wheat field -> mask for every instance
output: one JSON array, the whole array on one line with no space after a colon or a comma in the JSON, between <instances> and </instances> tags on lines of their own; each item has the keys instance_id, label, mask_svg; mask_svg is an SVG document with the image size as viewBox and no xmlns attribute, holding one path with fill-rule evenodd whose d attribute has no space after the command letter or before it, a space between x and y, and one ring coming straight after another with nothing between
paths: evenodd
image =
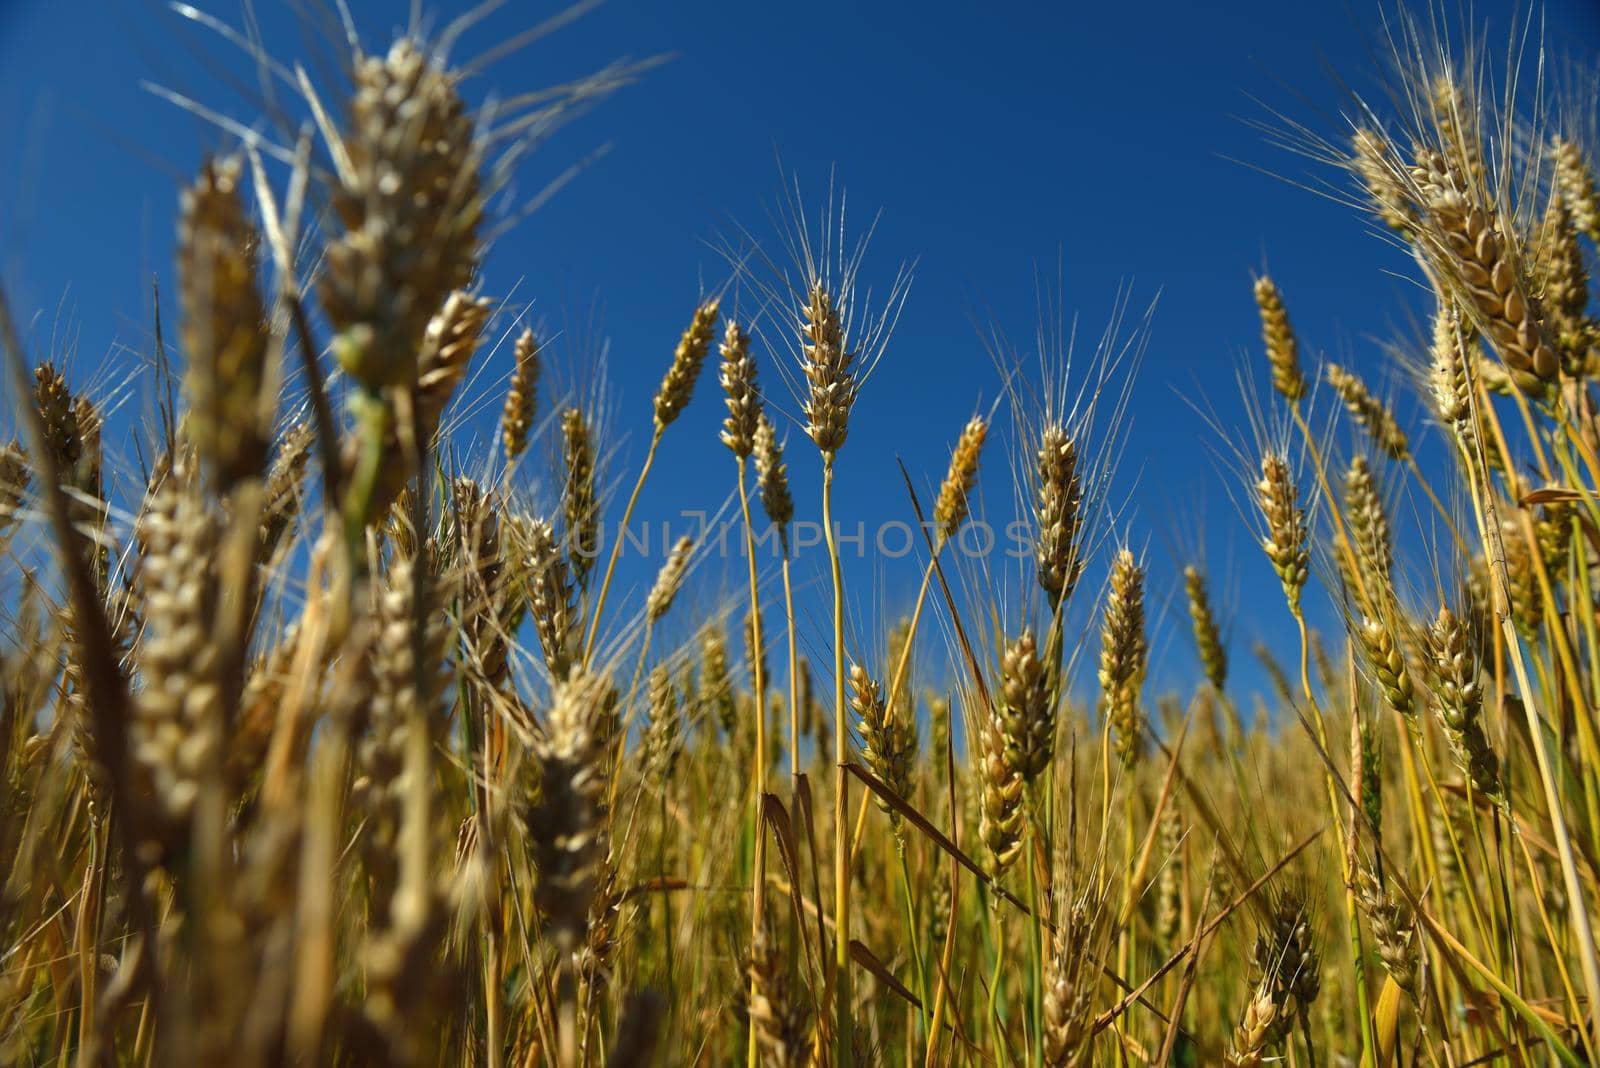
<instances>
[{"instance_id":1,"label":"wheat field","mask_svg":"<svg viewBox=\"0 0 1600 1068\"><path fill-rule=\"evenodd\" d=\"M192 165L173 251L177 286L156 362L163 400L143 420L111 419L100 383L33 342L26 310L0 299L0 330L16 403L0 445L0 858L0 1062L21 1064L944 1065L1585 1065L1600 1062L1600 409L1600 327L1590 278L1600 236L1595 101L1563 98L1500 49L1443 44L1421 18L1391 25L1392 91L1379 103L1350 96L1343 126L1282 125L1269 139L1314 162L1355 226L1432 298L1425 336L1392 339L1398 394L1373 386L1296 336L1293 287L1262 274L1237 299L1258 309L1262 336L1238 375L1251 400L1248 426L1214 426L1248 564L1282 585L1260 624L1297 634L1298 660L1263 659L1276 699L1252 705L1229 679L1236 625L1202 554L1181 562L1182 589L1150 589L1140 516L1111 506L1125 492L1116 460L1134 360L1013 357L999 399L948 430L949 455L908 457L894 496L913 542L867 566L901 571L915 598L871 620L846 584L833 482L873 440L873 367L891 360L911 273L877 273L831 192L818 210L786 191L776 234L742 231L676 338L663 338L652 412L617 410L552 384L542 332L481 266L516 159L552 114L641 74L623 65L542 95L469 105L445 45L409 35L370 55L350 45L347 90L298 83L307 124L297 142L253 136ZM660 546L648 589L617 581L620 551L651 473L692 435L716 436L729 452L699 507L727 518L721 552L691 536ZM1148 616L1169 603L1184 614L1200 676L1155 690ZM976 560L956 545L975 523L1018 531L1022 560ZM803 530L823 560L821 589L796 589ZM495 436L467 445L465 409L496 412ZM618 428L647 441L643 457L615 471ZM691 397L721 390L721 426L693 418ZM801 465L822 477L815 500L790 491Z\"/></svg>"}]
</instances>

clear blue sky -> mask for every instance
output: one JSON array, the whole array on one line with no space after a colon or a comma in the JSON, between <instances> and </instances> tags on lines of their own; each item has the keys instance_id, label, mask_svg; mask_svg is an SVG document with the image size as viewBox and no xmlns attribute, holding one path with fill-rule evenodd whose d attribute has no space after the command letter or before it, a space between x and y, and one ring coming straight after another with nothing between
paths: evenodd
<instances>
[{"instance_id":1,"label":"clear blue sky","mask_svg":"<svg viewBox=\"0 0 1600 1068\"><path fill-rule=\"evenodd\" d=\"M1225 600L1238 610L1232 648L1245 692L1257 685L1247 647L1258 636L1285 650L1282 605L1209 453L1216 439L1184 399L1204 394L1228 422L1240 417L1233 368L1259 348L1248 282L1264 266L1282 282L1303 341L1381 378L1384 365L1370 338L1408 322L1404 264L1348 210L1254 169L1327 176L1270 144L1244 120L1268 118L1260 100L1329 134L1341 130L1335 70L1360 88L1383 63L1376 0L1296 5L1274 0L1102 4L812 3L801 6L611 0L573 26L493 67L485 84L504 94L544 86L625 55L675 57L556 137L519 172L530 190L604 143L614 148L492 252L484 291L535 301L534 315L569 328L602 304L619 431L629 433L613 477L630 478L648 428L649 400L700 286L728 276L713 241L737 220L765 233L784 162L816 200L835 165L859 221L883 209L872 261L882 285L900 259L918 259L916 283L886 359L861 396L839 488L840 513L873 521L907 516L894 456L903 455L919 477L938 478L954 435L977 401L993 401L999 382L974 326L996 323L1017 343L1031 339L1036 276L1064 264L1066 302L1091 342L1104 324L1118 286L1130 282L1138 307L1160 294L1118 486L1139 489L1126 527L1151 558L1158 678L1196 676L1180 604L1172 600L1177 548L1203 539ZM177 188L207 150L228 146L215 131L139 88L150 79L246 117L254 75L228 45L154 3L2 0L0 25L0 268L23 310L62 310L77 340L76 367L116 380L138 365L117 347L149 350L151 271L168 276ZM671 433L645 512L657 515L687 496L715 508L731 485L731 460L713 438L719 398L709 374L685 423ZM1544 8L1550 51L1593 64L1600 44L1600 7L1589 0L1553 0ZM887 576L857 562L848 575L861 611L901 607L915 568L904 562ZM511 0L461 45L472 55L555 9ZM367 47L380 51L406 19L406 3L354 2ZM304 55L293 21L272 2L261 3L265 34L276 55ZM789 453L803 507L816 499L816 451L794 434ZM1491 40L1504 40L1511 4L1476 5ZM1009 464L990 456L991 509L1008 503ZM198 5L238 25L237 0Z\"/></svg>"}]
</instances>

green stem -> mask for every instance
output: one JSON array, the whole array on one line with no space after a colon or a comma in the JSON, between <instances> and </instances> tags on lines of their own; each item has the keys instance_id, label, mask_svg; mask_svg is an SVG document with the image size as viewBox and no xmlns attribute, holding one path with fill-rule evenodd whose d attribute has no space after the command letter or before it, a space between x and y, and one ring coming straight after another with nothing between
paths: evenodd
<instances>
[{"instance_id":1,"label":"green stem","mask_svg":"<svg viewBox=\"0 0 1600 1068\"><path fill-rule=\"evenodd\" d=\"M899 864L907 924L908 938L916 983L916 990L922 1002L921 1014L925 1014L930 1004L930 993L928 988L922 951L922 932L918 923L908 861L903 844L897 843ZM908 1036L908 1052L916 1047L916 1035Z\"/></svg>"},{"instance_id":2,"label":"green stem","mask_svg":"<svg viewBox=\"0 0 1600 1068\"><path fill-rule=\"evenodd\" d=\"M352 576L364 572L365 532L375 500L379 477L385 461L385 444L390 430L393 426L393 410L380 394L361 390L352 396L351 407L356 417L359 439L357 459L342 505L346 550Z\"/></svg>"},{"instance_id":3,"label":"green stem","mask_svg":"<svg viewBox=\"0 0 1600 1068\"><path fill-rule=\"evenodd\" d=\"M988 1014L991 1031L992 1044L998 1049L1001 1044L999 1033L1001 1029L998 1013L998 997L1002 971L1003 951L1002 941L1004 932L995 921L998 911L991 900L988 909L990 922L994 929L993 942L994 959L989 987Z\"/></svg>"}]
</instances>

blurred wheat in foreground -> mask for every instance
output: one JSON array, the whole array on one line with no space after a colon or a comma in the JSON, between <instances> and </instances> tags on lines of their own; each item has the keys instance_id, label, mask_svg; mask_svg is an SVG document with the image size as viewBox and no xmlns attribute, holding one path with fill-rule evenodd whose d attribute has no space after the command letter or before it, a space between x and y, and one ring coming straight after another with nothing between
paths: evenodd
<instances>
[{"instance_id":1,"label":"blurred wheat in foreground","mask_svg":"<svg viewBox=\"0 0 1600 1068\"><path fill-rule=\"evenodd\" d=\"M1061 351L1009 358L1002 406L949 429L950 456L914 457L902 514L920 520L907 614L875 635L843 580L832 489L870 439L874 365L886 356L909 276L873 281L833 202L816 223L791 199L784 262L736 249L729 286L685 301L682 337L665 339L654 411L613 413L652 431L626 500L613 497L605 398L550 389L561 348L481 271L512 161L557 110L628 80L620 67L563 90L474 107L446 53L425 39L350 57L343 100L298 79L311 133L200 162L180 202L173 379L148 419L130 419L0 307L18 417L0 452L0 678L0 1062L32 1064L810 1064L1589 1065L1600 1050L1600 410L1600 332L1589 274L1600 235L1593 114L1495 88L1490 56L1454 55L1401 18L1394 25L1395 91L1382 112L1351 98L1349 128L1289 139L1328 164L1385 261L1432 291L1431 326L1395 341L1382 383L1318 359L1292 325L1293 294L1328 279L1257 279L1267 395L1247 428L1217 427L1262 570L1282 586L1260 627L1294 624L1299 659L1266 663L1279 706L1241 709L1231 685L1228 604L1199 557L1177 560L1182 589L1156 589L1140 532L1110 522L1127 359L1108 341L1088 382L1064 382ZM608 524L631 517L655 461L696 433L726 444L725 492L741 551L719 601L695 581L710 551L687 536L663 552L647 597L623 588ZM1031 543L1021 584L947 548L1004 497ZM1147 614L1186 605L1201 673L1190 690L1153 687ZM794 605L799 521L824 523L832 631ZM469 382L507 383L481 457L450 444ZM720 427L689 402L719 384L726 400ZM821 473L821 500L790 491L794 470ZM1331 606L1345 633L1319 635L1306 618Z\"/></svg>"}]
</instances>

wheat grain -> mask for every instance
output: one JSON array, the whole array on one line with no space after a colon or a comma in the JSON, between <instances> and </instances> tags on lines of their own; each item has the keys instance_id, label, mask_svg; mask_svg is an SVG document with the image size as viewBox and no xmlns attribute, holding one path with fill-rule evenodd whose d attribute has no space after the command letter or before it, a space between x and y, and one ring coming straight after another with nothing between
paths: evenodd
<instances>
[{"instance_id":1,"label":"wheat grain","mask_svg":"<svg viewBox=\"0 0 1600 1068\"><path fill-rule=\"evenodd\" d=\"M595 460L592 429L582 408L570 407L560 420L564 444L564 489L562 498L566 524L566 549L571 568L580 586L586 588L600 547L599 520Z\"/></svg>"},{"instance_id":2,"label":"wheat grain","mask_svg":"<svg viewBox=\"0 0 1600 1068\"><path fill-rule=\"evenodd\" d=\"M1346 511L1359 565L1363 571L1363 580L1351 583L1357 588L1388 589L1393 565L1393 551L1391 527L1370 466L1363 456L1355 456L1346 474L1345 487Z\"/></svg>"},{"instance_id":3,"label":"wheat grain","mask_svg":"<svg viewBox=\"0 0 1600 1068\"><path fill-rule=\"evenodd\" d=\"M547 668L554 679L564 680L577 655L579 617L575 586L565 552L550 523L541 519L524 519L513 523L514 544L521 557L527 605Z\"/></svg>"},{"instance_id":4,"label":"wheat grain","mask_svg":"<svg viewBox=\"0 0 1600 1068\"><path fill-rule=\"evenodd\" d=\"M1459 768L1471 781L1475 789L1492 798L1500 798L1499 762L1484 732L1481 720L1483 692L1478 665L1474 659L1466 623L1443 605L1427 635L1436 711L1449 739Z\"/></svg>"},{"instance_id":5,"label":"wheat grain","mask_svg":"<svg viewBox=\"0 0 1600 1068\"><path fill-rule=\"evenodd\" d=\"M457 611L463 645L471 654L469 662L477 681L491 691L502 690L508 675L509 636L506 629L507 584L499 513L494 499L470 478L460 477L453 480L450 537L455 556L459 591Z\"/></svg>"},{"instance_id":6,"label":"wheat grain","mask_svg":"<svg viewBox=\"0 0 1600 1068\"><path fill-rule=\"evenodd\" d=\"M1266 534L1261 543L1278 576L1291 611L1298 614L1302 591L1309 575L1308 535L1304 515L1297 502L1297 495L1287 459L1279 453L1267 452L1262 456L1260 478L1256 485L1257 502L1265 521Z\"/></svg>"},{"instance_id":7,"label":"wheat grain","mask_svg":"<svg viewBox=\"0 0 1600 1068\"><path fill-rule=\"evenodd\" d=\"M692 537L685 535L676 542L659 572L646 600L646 617L652 623L659 621L670 609L682 585L693 554L694 542Z\"/></svg>"},{"instance_id":8,"label":"wheat grain","mask_svg":"<svg viewBox=\"0 0 1600 1068\"><path fill-rule=\"evenodd\" d=\"M1402 234L1408 234L1416 225L1416 208L1400 177L1396 174L1393 150L1385 137L1373 129L1359 128L1352 137L1352 153L1350 165L1360 179L1379 219L1392 229Z\"/></svg>"},{"instance_id":9,"label":"wheat grain","mask_svg":"<svg viewBox=\"0 0 1600 1068\"><path fill-rule=\"evenodd\" d=\"M759 415L753 443L763 508L772 524L777 527L786 551L788 546L789 528L794 516L794 507L788 484L787 472L783 457L783 449L776 436L775 429L763 410Z\"/></svg>"},{"instance_id":10,"label":"wheat grain","mask_svg":"<svg viewBox=\"0 0 1600 1068\"><path fill-rule=\"evenodd\" d=\"M1429 383L1435 408L1441 419L1459 435L1465 433L1470 426L1472 411L1471 387L1468 375L1468 359L1463 349L1462 328L1459 316L1452 302L1441 301L1433 319L1432 342L1430 349Z\"/></svg>"},{"instance_id":11,"label":"wheat grain","mask_svg":"<svg viewBox=\"0 0 1600 1068\"><path fill-rule=\"evenodd\" d=\"M1049 768L1054 752L1056 720L1050 676L1040 656L1032 629L1027 628L1005 648L1001 661L1001 683L996 709L1007 764L1028 784L1037 779Z\"/></svg>"},{"instance_id":12,"label":"wheat grain","mask_svg":"<svg viewBox=\"0 0 1600 1068\"><path fill-rule=\"evenodd\" d=\"M914 722L905 717L889 715L879 684L859 665L852 664L849 677L851 706L856 715L864 745L862 754L872 772L902 798L909 798L917 744ZM880 797L877 803L890 817L898 836L902 819L898 811Z\"/></svg>"},{"instance_id":13,"label":"wheat grain","mask_svg":"<svg viewBox=\"0 0 1600 1068\"><path fill-rule=\"evenodd\" d=\"M1474 99L1452 72L1443 71L1435 75L1430 86L1433 118L1444 156L1452 166L1467 176L1473 188L1483 188L1486 179L1487 169L1483 153L1481 133L1478 122L1479 112Z\"/></svg>"},{"instance_id":14,"label":"wheat grain","mask_svg":"<svg viewBox=\"0 0 1600 1068\"><path fill-rule=\"evenodd\" d=\"M1247 1003L1240 1022L1235 1030L1227 1059L1228 1068L1258 1068L1263 1063L1269 1047L1277 1042L1284 1026L1283 1016L1270 980L1263 980L1255 988Z\"/></svg>"},{"instance_id":15,"label":"wheat grain","mask_svg":"<svg viewBox=\"0 0 1600 1068\"><path fill-rule=\"evenodd\" d=\"M997 875L1011 865L1021 852L1023 822L1025 815L1023 804L1024 780L1009 763L1006 756L1006 741L998 718L989 718L982 730L980 759L980 836L990 853L993 870Z\"/></svg>"},{"instance_id":16,"label":"wheat grain","mask_svg":"<svg viewBox=\"0 0 1600 1068\"><path fill-rule=\"evenodd\" d=\"M655 423L657 435L677 419L688 404L705 358L709 351L719 311L719 301L712 298L697 307L674 352L674 357L654 399Z\"/></svg>"},{"instance_id":17,"label":"wheat grain","mask_svg":"<svg viewBox=\"0 0 1600 1068\"><path fill-rule=\"evenodd\" d=\"M843 324L837 301L819 278L810 284L806 302L800 310L801 362L808 389L802 407L807 433L828 460L843 446L847 436L849 416L857 395L858 383L852 371L855 355L847 350Z\"/></svg>"},{"instance_id":18,"label":"wheat grain","mask_svg":"<svg viewBox=\"0 0 1600 1068\"><path fill-rule=\"evenodd\" d=\"M313 428L306 422L297 422L284 431L280 438L276 454L267 472L260 513L260 548L258 559L264 562L273 557L301 508L301 495L315 437Z\"/></svg>"},{"instance_id":19,"label":"wheat grain","mask_svg":"<svg viewBox=\"0 0 1600 1068\"><path fill-rule=\"evenodd\" d=\"M1083 493L1076 440L1062 426L1053 424L1042 432L1037 457L1037 481L1035 507L1037 538L1035 553L1039 583L1054 607L1059 607L1071 594L1083 571L1080 542L1083 520Z\"/></svg>"},{"instance_id":20,"label":"wheat grain","mask_svg":"<svg viewBox=\"0 0 1600 1068\"><path fill-rule=\"evenodd\" d=\"M169 835L180 835L200 793L202 779L218 758L225 726L216 677L216 649L211 632L215 590L213 563L218 534L216 518L207 511L185 470L176 467L160 484L139 522L140 591L145 621L138 657L143 685L129 729L132 756L149 781Z\"/></svg>"},{"instance_id":21,"label":"wheat grain","mask_svg":"<svg viewBox=\"0 0 1600 1068\"><path fill-rule=\"evenodd\" d=\"M1106 712L1115 734L1118 754L1125 768L1131 768L1136 762L1143 746L1143 726L1139 703L1147 654L1144 626L1143 573L1130 550L1121 549L1115 559L1102 622L1102 646L1098 677L1106 705Z\"/></svg>"},{"instance_id":22,"label":"wheat grain","mask_svg":"<svg viewBox=\"0 0 1600 1068\"><path fill-rule=\"evenodd\" d=\"M1406 435L1387 406L1374 397L1359 377L1337 364L1328 364L1325 372L1327 380L1355 420L1368 434L1376 446L1395 459L1403 461L1409 454L1409 443Z\"/></svg>"},{"instance_id":23,"label":"wheat grain","mask_svg":"<svg viewBox=\"0 0 1600 1068\"><path fill-rule=\"evenodd\" d=\"M1563 369L1570 375L1582 375L1590 365L1597 332L1594 322L1585 314L1589 300L1587 268L1573 217L1559 191L1551 195L1547 212L1539 230L1539 238L1534 251L1534 274L1541 303L1549 319L1550 332L1561 356Z\"/></svg>"},{"instance_id":24,"label":"wheat grain","mask_svg":"<svg viewBox=\"0 0 1600 1068\"><path fill-rule=\"evenodd\" d=\"M1196 645L1206 677L1218 694L1225 692L1228 663L1219 628L1211 604L1204 576L1195 566L1189 565L1184 568L1185 592Z\"/></svg>"},{"instance_id":25,"label":"wheat grain","mask_svg":"<svg viewBox=\"0 0 1600 1068\"><path fill-rule=\"evenodd\" d=\"M1169 802L1163 812L1160 827L1160 845L1165 858L1157 878L1156 930L1164 946L1172 946L1178 933L1181 919L1184 870L1182 847L1185 831L1181 812L1175 803Z\"/></svg>"},{"instance_id":26,"label":"wheat grain","mask_svg":"<svg viewBox=\"0 0 1600 1068\"><path fill-rule=\"evenodd\" d=\"M1521 526L1512 518L1517 509L1503 501L1499 509L1501 517L1499 545L1504 551L1504 571L1512 619L1519 633L1530 642L1536 641L1545 618L1545 604L1534 570L1532 548L1524 536Z\"/></svg>"},{"instance_id":27,"label":"wheat grain","mask_svg":"<svg viewBox=\"0 0 1600 1068\"><path fill-rule=\"evenodd\" d=\"M366 57L357 64L348 124L339 148L350 164L333 203L345 231L326 247L327 267L319 287L323 305L338 334L334 350L344 370L367 389L406 384L417 374L416 358L427 324L451 292L470 284L480 255L478 236L483 210L479 172L481 151L472 120L453 81L414 41L402 38L382 57Z\"/></svg>"},{"instance_id":28,"label":"wheat grain","mask_svg":"<svg viewBox=\"0 0 1600 1068\"><path fill-rule=\"evenodd\" d=\"M1517 387L1527 393L1541 395L1560 367L1556 353L1546 338L1537 304L1530 298L1514 236L1502 229L1495 209L1475 201L1460 181L1457 170L1438 152L1420 152L1412 173L1438 234L1436 241L1425 243L1442 275L1452 280L1457 293L1496 348Z\"/></svg>"},{"instance_id":29,"label":"wheat grain","mask_svg":"<svg viewBox=\"0 0 1600 1068\"><path fill-rule=\"evenodd\" d=\"M1597 196L1593 174L1576 143L1565 138L1557 138L1552 147L1555 171L1555 181L1571 210L1576 227L1595 241L1600 241L1600 200Z\"/></svg>"},{"instance_id":30,"label":"wheat grain","mask_svg":"<svg viewBox=\"0 0 1600 1068\"><path fill-rule=\"evenodd\" d=\"M716 716L716 720L727 737L732 738L738 723L734 689L729 669L724 635L720 624L708 624L701 636L701 663L700 688L703 699Z\"/></svg>"},{"instance_id":31,"label":"wheat grain","mask_svg":"<svg viewBox=\"0 0 1600 1068\"><path fill-rule=\"evenodd\" d=\"M1093 994L1089 960L1091 928L1088 909L1080 903L1071 908L1067 917L1056 926L1046 964L1042 1004L1045 1063L1052 1068L1071 1068L1086 1063L1091 1050Z\"/></svg>"},{"instance_id":32,"label":"wheat grain","mask_svg":"<svg viewBox=\"0 0 1600 1068\"><path fill-rule=\"evenodd\" d=\"M257 475L267 460L272 409L262 398L267 373L268 339L265 308L257 286L259 236L249 219L239 191L240 166L237 159L209 160L182 199L177 260L183 343L187 359L185 383L190 404L187 432L224 493L241 480Z\"/></svg>"},{"instance_id":33,"label":"wheat grain","mask_svg":"<svg viewBox=\"0 0 1600 1068\"><path fill-rule=\"evenodd\" d=\"M754 1028L761 1053L761 1064L767 1068L803 1068L810 1063L810 1011L791 980L782 953L772 945L770 937L764 932L752 948L746 967L749 983L747 1014Z\"/></svg>"},{"instance_id":34,"label":"wheat grain","mask_svg":"<svg viewBox=\"0 0 1600 1068\"><path fill-rule=\"evenodd\" d=\"M0 538L7 537L11 528L16 522L26 500L27 491L31 476L26 452L19 443L14 440L0 447Z\"/></svg>"},{"instance_id":35,"label":"wheat grain","mask_svg":"<svg viewBox=\"0 0 1600 1068\"><path fill-rule=\"evenodd\" d=\"M969 512L970 506L969 498L976 479L980 455L988 432L987 420L975 415L965 426L952 453L947 473L935 502L934 515L938 538L944 542L954 537Z\"/></svg>"},{"instance_id":36,"label":"wheat grain","mask_svg":"<svg viewBox=\"0 0 1600 1068\"><path fill-rule=\"evenodd\" d=\"M648 689L648 721L645 740L646 766L663 780L670 781L680 748L680 715L677 692L666 664L659 664L650 673Z\"/></svg>"},{"instance_id":37,"label":"wheat grain","mask_svg":"<svg viewBox=\"0 0 1600 1068\"><path fill-rule=\"evenodd\" d=\"M1254 293L1262 327L1262 334L1275 389L1292 403L1297 402L1308 393L1308 385L1300 365L1297 339L1290 323L1281 293L1275 283L1266 275L1255 280Z\"/></svg>"},{"instance_id":38,"label":"wheat grain","mask_svg":"<svg viewBox=\"0 0 1600 1068\"><path fill-rule=\"evenodd\" d=\"M501 417L501 439L507 461L512 462L522 455L528 445L528 437L537 413L537 391L541 370L541 344L532 329L527 327L518 337L513 348L514 362Z\"/></svg>"},{"instance_id":39,"label":"wheat grain","mask_svg":"<svg viewBox=\"0 0 1600 1068\"><path fill-rule=\"evenodd\" d=\"M1415 999L1419 991L1420 952L1417 944L1415 924L1409 907L1386 891L1372 873L1362 870L1357 886L1357 899L1371 926L1380 961L1386 972L1405 993Z\"/></svg>"},{"instance_id":40,"label":"wheat grain","mask_svg":"<svg viewBox=\"0 0 1600 1068\"><path fill-rule=\"evenodd\" d=\"M725 394L728 412L720 436L721 441L741 460L749 458L755 446L755 438L762 415L754 360L750 353L750 336L731 318L726 325L725 334L719 350L722 358L720 381Z\"/></svg>"},{"instance_id":41,"label":"wheat grain","mask_svg":"<svg viewBox=\"0 0 1600 1068\"><path fill-rule=\"evenodd\" d=\"M1404 652L1392 629L1382 618L1369 616L1362 619L1356 629L1358 639L1382 696L1389 708L1409 719L1415 715L1415 692L1405 660Z\"/></svg>"},{"instance_id":42,"label":"wheat grain","mask_svg":"<svg viewBox=\"0 0 1600 1068\"><path fill-rule=\"evenodd\" d=\"M591 911L600 896L609 849L605 749L611 737L605 705L615 699L604 679L579 670L556 685L544 728L534 743L534 755L539 771L540 795L526 816L538 879L534 892L545 936L564 953L572 953L587 942Z\"/></svg>"}]
</instances>

